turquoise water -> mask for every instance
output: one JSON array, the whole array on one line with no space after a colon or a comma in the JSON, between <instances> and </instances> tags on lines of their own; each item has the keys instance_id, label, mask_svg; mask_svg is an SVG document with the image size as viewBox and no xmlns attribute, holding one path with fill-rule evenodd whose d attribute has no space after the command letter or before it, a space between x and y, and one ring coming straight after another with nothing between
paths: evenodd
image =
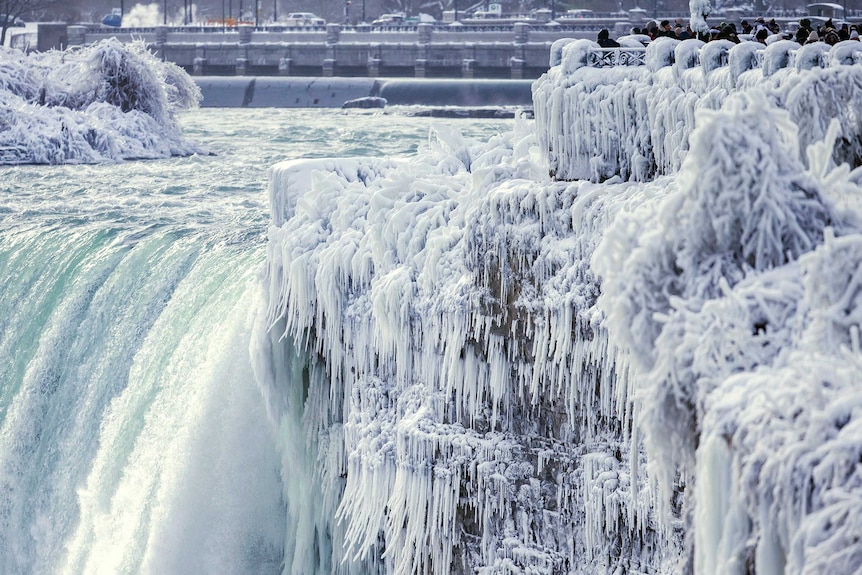
<instances>
[{"instance_id":1,"label":"turquoise water","mask_svg":"<svg viewBox=\"0 0 862 575\"><path fill-rule=\"evenodd\" d=\"M249 337L260 306L259 269L265 255L267 168L279 160L307 157L411 154L425 143L432 119L358 111L206 109L187 114L182 120L187 136L207 147L214 155L90 166L25 166L0 169L0 574L58 573L279 573L287 524L283 502L280 451L266 417L249 359ZM508 120L448 120L479 140L512 128Z\"/></svg>"}]
</instances>

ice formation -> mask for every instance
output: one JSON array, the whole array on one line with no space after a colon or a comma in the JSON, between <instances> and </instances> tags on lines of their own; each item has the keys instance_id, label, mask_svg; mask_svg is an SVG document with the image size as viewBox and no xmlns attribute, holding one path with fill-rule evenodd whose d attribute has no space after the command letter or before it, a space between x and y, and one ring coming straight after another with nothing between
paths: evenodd
<instances>
[{"instance_id":1,"label":"ice formation","mask_svg":"<svg viewBox=\"0 0 862 575\"><path fill-rule=\"evenodd\" d=\"M532 86L540 145L552 174L559 179L591 179L597 182L618 175L626 179L646 180L679 171L692 132L703 109L718 109L731 92L757 87L764 91L773 104L790 112L792 121L798 126L799 151L803 154L807 145L823 139L831 119L839 119L841 128L840 141L835 150L837 161L858 164L862 155L859 118L862 113L862 100L850 97L862 89L862 67L849 64L862 62L862 48L857 41L842 42L826 52L822 43L802 47L791 41L779 41L765 48L757 43L720 41L704 44L696 40L682 41L660 37L646 49L647 66L619 66L601 69L589 66L592 54L605 53L593 41L581 40L561 46L561 62Z\"/></svg>"},{"instance_id":2,"label":"ice formation","mask_svg":"<svg viewBox=\"0 0 862 575\"><path fill-rule=\"evenodd\" d=\"M114 38L84 48L28 54L0 46L0 164L49 164L82 163L129 159L153 159L194 153L198 148L183 139L176 121L176 112L198 105L200 90L182 69L149 53L143 43L122 44Z\"/></svg>"},{"instance_id":3,"label":"ice formation","mask_svg":"<svg viewBox=\"0 0 862 575\"><path fill-rule=\"evenodd\" d=\"M562 60L534 85L536 122L518 121L515 130L484 143L466 141L452 127L436 126L425 149L411 158L291 161L272 168L270 193L272 212L265 277L267 306L254 345L258 379L283 442L285 495L295 529L286 540L285 573L856 573L862 560L859 517L862 503L862 363L859 346L862 197L858 123L840 121L859 117L861 71L855 51L812 54L776 45L760 53L745 45L659 42L649 45L645 66L598 68L586 66L596 45L578 41L561 46Z\"/></svg>"}]
</instances>

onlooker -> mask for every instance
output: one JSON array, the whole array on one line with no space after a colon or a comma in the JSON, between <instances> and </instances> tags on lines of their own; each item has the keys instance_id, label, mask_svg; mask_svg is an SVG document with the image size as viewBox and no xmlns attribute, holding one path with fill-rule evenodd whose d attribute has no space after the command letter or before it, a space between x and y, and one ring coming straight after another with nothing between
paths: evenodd
<instances>
[{"instance_id":1,"label":"onlooker","mask_svg":"<svg viewBox=\"0 0 862 575\"><path fill-rule=\"evenodd\" d=\"M601 47L606 48L617 48L621 46L616 40L609 38L609 32L606 28L599 31L597 38L597 42Z\"/></svg>"},{"instance_id":2,"label":"onlooker","mask_svg":"<svg viewBox=\"0 0 862 575\"><path fill-rule=\"evenodd\" d=\"M767 37L770 35L766 28L762 28L756 33L755 37L756 41L760 43L765 45Z\"/></svg>"},{"instance_id":3,"label":"onlooker","mask_svg":"<svg viewBox=\"0 0 862 575\"><path fill-rule=\"evenodd\" d=\"M676 34L674 32L671 28L669 20L663 20L660 24L658 32L657 31L656 36L663 36L667 37L676 38Z\"/></svg>"},{"instance_id":4,"label":"onlooker","mask_svg":"<svg viewBox=\"0 0 862 575\"><path fill-rule=\"evenodd\" d=\"M740 41L736 32L735 25L731 23L722 23L719 29L719 34L717 39L721 39L728 40L734 43L739 43Z\"/></svg>"},{"instance_id":5,"label":"onlooker","mask_svg":"<svg viewBox=\"0 0 862 575\"><path fill-rule=\"evenodd\" d=\"M644 33L650 36L653 40L657 37L658 27L655 21L649 21L646 26Z\"/></svg>"},{"instance_id":6,"label":"onlooker","mask_svg":"<svg viewBox=\"0 0 862 575\"><path fill-rule=\"evenodd\" d=\"M742 20L741 23L741 29L743 34L751 34L753 29L753 28L750 23L746 20Z\"/></svg>"}]
</instances>

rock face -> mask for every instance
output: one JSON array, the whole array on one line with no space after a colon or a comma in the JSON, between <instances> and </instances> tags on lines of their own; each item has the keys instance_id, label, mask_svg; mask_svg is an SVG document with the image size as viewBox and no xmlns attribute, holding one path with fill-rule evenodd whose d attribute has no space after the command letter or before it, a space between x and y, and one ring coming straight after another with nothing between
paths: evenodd
<instances>
[{"instance_id":1,"label":"rock face","mask_svg":"<svg viewBox=\"0 0 862 575\"><path fill-rule=\"evenodd\" d=\"M862 254L859 174L833 162L858 156L858 135L821 115L824 102L859 102L859 67L789 70L795 79L748 81L757 70L737 74L732 83L709 82L723 70L654 66L670 57L659 42L646 57L652 68L598 70L582 66L593 47L578 41L564 48L562 61L534 87L536 123L519 120L514 131L485 143L467 142L452 128L435 127L426 150L404 160L307 160L275 165L270 188L272 215L265 280L267 307L257 336L258 378L283 443L285 496L294 529L286 542L286 573L606 573L851 572L862 549L853 539L862 477L855 462L862 443L857 403L860 371L856 273ZM676 62L690 62L690 49L675 45ZM700 62L714 62L708 49L700 47Z\"/></svg>"}]
</instances>

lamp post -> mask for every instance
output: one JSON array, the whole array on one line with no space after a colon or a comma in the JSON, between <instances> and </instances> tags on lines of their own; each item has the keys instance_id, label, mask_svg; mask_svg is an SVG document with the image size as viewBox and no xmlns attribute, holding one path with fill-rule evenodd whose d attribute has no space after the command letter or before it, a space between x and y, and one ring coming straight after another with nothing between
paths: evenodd
<instances>
[{"instance_id":1,"label":"lamp post","mask_svg":"<svg viewBox=\"0 0 862 575\"><path fill-rule=\"evenodd\" d=\"M163 0L163 25L167 25L167 0Z\"/></svg>"}]
</instances>

